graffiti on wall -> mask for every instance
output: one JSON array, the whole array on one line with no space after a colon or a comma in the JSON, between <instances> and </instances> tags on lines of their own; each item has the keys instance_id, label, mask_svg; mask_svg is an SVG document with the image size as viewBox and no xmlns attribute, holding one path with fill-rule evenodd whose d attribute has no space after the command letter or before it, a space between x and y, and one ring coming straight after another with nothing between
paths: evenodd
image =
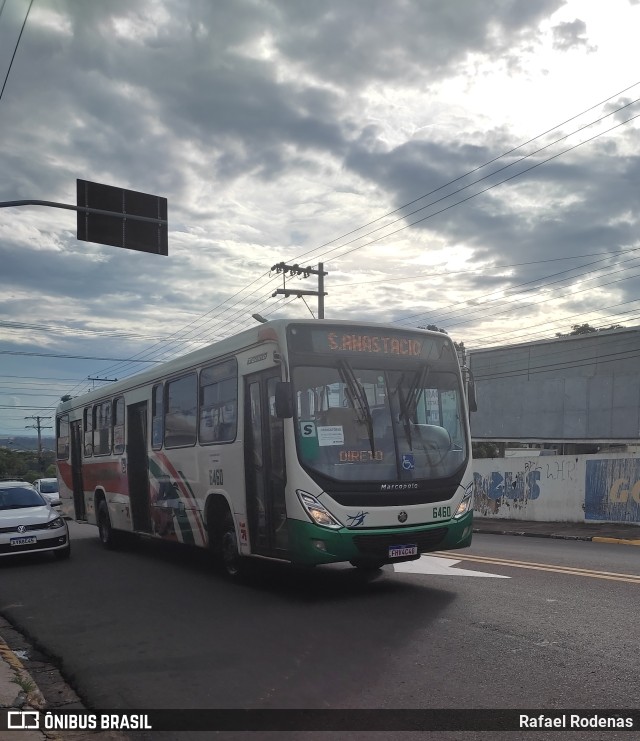
<instances>
[{"instance_id":1,"label":"graffiti on wall","mask_svg":"<svg viewBox=\"0 0 640 741\"><path fill-rule=\"evenodd\" d=\"M507 471L494 471L484 476L474 471L474 509L481 515L497 514L502 506L524 511L529 501L537 500L547 489L546 482L574 482L576 477L577 463L575 459L557 459L547 462L538 460L514 459L508 462L515 468L517 466L519 470Z\"/></svg>"},{"instance_id":2,"label":"graffiti on wall","mask_svg":"<svg viewBox=\"0 0 640 741\"><path fill-rule=\"evenodd\" d=\"M530 460L525 462L518 462L523 470L509 471L494 471L486 477L474 471L474 509L480 514L496 514L502 505L512 506L516 508L524 508L529 500L536 500L540 495L540 485L541 473L540 466Z\"/></svg>"},{"instance_id":3,"label":"graffiti on wall","mask_svg":"<svg viewBox=\"0 0 640 741\"><path fill-rule=\"evenodd\" d=\"M613 459L587 461L586 466L585 495L585 519L616 522L640 522L640 459L619 458Z\"/></svg>"}]
</instances>

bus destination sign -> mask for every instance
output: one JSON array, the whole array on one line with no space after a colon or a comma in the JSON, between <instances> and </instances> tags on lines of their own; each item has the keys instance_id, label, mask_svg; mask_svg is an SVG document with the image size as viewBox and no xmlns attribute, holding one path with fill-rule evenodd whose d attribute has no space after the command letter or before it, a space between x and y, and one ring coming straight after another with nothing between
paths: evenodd
<instances>
[{"instance_id":1,"label":"bus destination sign","mask_svg":"<svg viewBox=\"0 0 640 741\"><path fill-rule=\"evenodd\" d=\"M357 356L397 357L407 359L421 359L430 361L452 359L453 347L448 337L443 334L436 336L421 333L390 329L378 330L356 325L331 325L320 327L308 325L292 325L289 329L289 340L291 349L296 352L342 356L346 355Z\"/></svg>"},{"instance_id":2,"label":"bus destination sign","mask_svg":"<svg viewBox=\"0 0 640 741\"><path fill-rule=\"evenodd\" d=\"M404 336L385 335L353 333L341 333L329 331L326 335L326 348L330 351L397 355L410 356L420 356L422 351L422 344L420 340L408 338Z\"/></svg>"}]
</instances>

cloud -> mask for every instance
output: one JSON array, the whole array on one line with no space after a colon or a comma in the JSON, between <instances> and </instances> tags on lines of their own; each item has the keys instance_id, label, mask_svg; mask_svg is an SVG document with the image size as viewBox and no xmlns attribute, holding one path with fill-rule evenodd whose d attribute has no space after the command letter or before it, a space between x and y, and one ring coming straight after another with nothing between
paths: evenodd
<instances>
[{"instance_id":1,"label":"cloud","mask_svg":"<svg viewBox=\"0 0 640 741\"><path fill-rule=\"evenodd\" d=\"M287 60L297 63L305 72L340 86L355 86L392 83L412 86L416 81L431 82L451 75L470 54L498 55L513 45L514 37L532 37L536 35L538 22L563 4L554 0L527 2L519 0L492 0L479 4L458 0L442 3L437 0L407 0L390 4L384 0L345 2L299 3L292 0L281 5L288 23L274 34L274 45Z\"/></svg>"},{"instance_id":2,"label":"cloud","mask_svg":"<svg viewBox=\"0 0 640 741\"><path fill-rule=\"evenodd\" d=\"M553 27L554 48L561 51L566 51L577 48L580 48L592 53L597 50L597 46L591 45L586 36L587 27L585 22L579 19L575 19L574 21L561 23Z\"/></svg>"},{"instance_id":3,"label":"cloud","mask_svg":"<svg viewBox=\"0 0 640 741\"><path fill-rule=\"evenodd\" d=\"M326 262L329 315L358 319L438 323L438 316L469 338L508 333L511 318L497 319L520 284L533 285L548 302L516 314L532 324L557 312L595 311L634 295L637 279L622 252L637 246L638 132L634 122L524 174L523 169L564 148L563 143L520 164L516 152L470 175L474 169L612 93L612 76L592 93L566 84L579 51L581 76L591 61L611 70L622 69L601 56L607 47L592 9L556 0L489 0L482 2L421 0L303 3L292 0L152 0L81 3L69 0L41 0L33 5L0 106L0 200L38 199L74 203L76 177L165 196L169 202L169 258L161 258L75 241L75 214L51 209L0 209L0 312L3 347L58 347L86 355L146 353L159 358L252 324L251 312L309 317L309 309L298 299L288 304L271 296L281 282L268 271L278 261ZM622 269L627 281L578 294L578 261L550 261L594 252L608 253L605 267ZM6 70L26 9L8 3L0 24L0 70ZM628 108L565 142L570 146L638 112L631 89L605 105L606 114L629 102ZM613 13L620 29L631 27L632 6L616 4ZM575 267L561 291L549 286L556 272ZM520 171L520 177L498 186L498 181ZM144 338L170 338L158 346ZM388 283L367 283L382 276Z\"/></svg>"}]
</instances>

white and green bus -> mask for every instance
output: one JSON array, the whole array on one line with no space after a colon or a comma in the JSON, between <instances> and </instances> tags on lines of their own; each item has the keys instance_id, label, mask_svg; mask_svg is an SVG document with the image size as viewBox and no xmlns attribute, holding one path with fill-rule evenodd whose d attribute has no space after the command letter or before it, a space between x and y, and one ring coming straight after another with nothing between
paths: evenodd
<instances>
[{"instance_id":1,"label":"white and green bus","mask_svg":"<svg viewBox=\"0 0 640 741\"><path fill-rule=\"evenodd\" d=\"M472 536L472 473L468 407L462 374L454 346L447 334L375 324L322 320L277 320L263 324L132 377L75 398L63 398L56 415L57 457L61 497L65 514L97 525L103 545L112 548L125 533L179 542L210 549L231 576L239 575L251 557L304 565L349 562L362 570L419 558L422 552L468 547Z\"/></svg>"}]
</instances>

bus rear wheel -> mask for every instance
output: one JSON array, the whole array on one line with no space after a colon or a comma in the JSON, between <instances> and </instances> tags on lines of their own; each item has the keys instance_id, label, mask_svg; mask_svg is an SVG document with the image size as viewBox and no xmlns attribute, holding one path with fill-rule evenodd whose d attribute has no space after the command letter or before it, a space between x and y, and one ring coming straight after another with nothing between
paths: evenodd
<instances>
[{"instance_id":1,"label":"bus rear wheel","mask_svg":"<svg viewBox=\"0 0 640 741\"><path fill-rule=\"evenodd\" d=\"M99 505L98 510L98 527L100 540L104 547L108 549L113 549L116 544L116 536L111 525L110 518L106 501L102 500Z\"/></svg>"},{"instance_id":2,"label":"bus rear wheel","mask_svg":"<svg viewBox=\"0 0 640 741\"><path fill-rule=\"evenodd\" d=\"M223 521L221 539L221 556L222 564L225 574L232 579L239 579L245 574L245 560L241 555L239 551L236 532L233 518L230 512L227 512Z\"/></svg>"}]
</instances>

